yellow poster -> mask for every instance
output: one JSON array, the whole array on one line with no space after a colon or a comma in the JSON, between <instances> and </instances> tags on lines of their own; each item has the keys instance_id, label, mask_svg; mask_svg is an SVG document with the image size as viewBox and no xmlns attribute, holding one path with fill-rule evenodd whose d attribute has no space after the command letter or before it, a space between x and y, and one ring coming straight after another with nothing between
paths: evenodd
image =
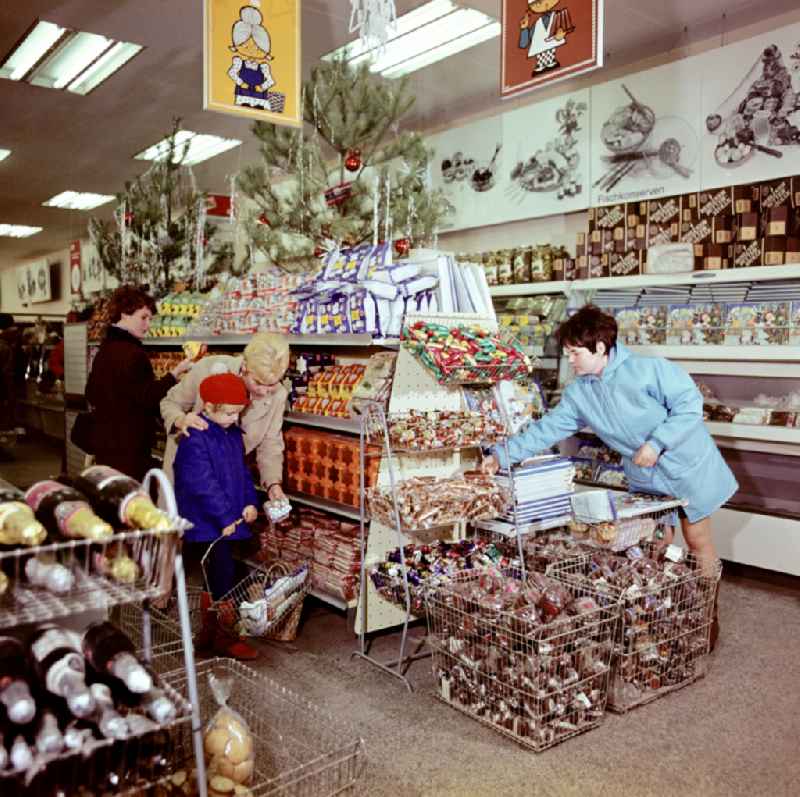
<instances>
[{"instance_id":1,"label":"yellow poster","mask_svg":"<svg viewBox=\"0 0 800 797\"><path fill-rule=\"evenodd\" d=\"M300 0L204 0L204 107L209 110L249 117L271 123L298 126L302 125L302 110L300 106Z\"/></svg>"}]
</instances>

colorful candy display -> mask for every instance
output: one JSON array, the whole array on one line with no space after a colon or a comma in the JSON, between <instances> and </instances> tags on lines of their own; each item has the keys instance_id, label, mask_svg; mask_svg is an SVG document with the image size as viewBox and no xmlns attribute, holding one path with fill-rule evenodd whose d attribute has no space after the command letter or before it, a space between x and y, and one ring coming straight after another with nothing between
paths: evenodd
<instances>
[{"instance_id":1,"label":"colorful candy display","mask_svg":"<svg viewBox=\"0 0 800 797\"><path fill-rule=\"evenodd\" d=\"M484 329L474 326L449 326L421 321L403 329L403 342L436 377L440 384L461 384L494 382L519 378L528 375L532 367L531 360L516 343L507 343Z\"/></svg>"},{"instance_id":2,"label":"colorful candy display","mask_svg":"<svg viewBox=\"0 0 800 797\"><path fill-rule=\"evenodd\" d=\"M505 435L504 426L497 419L489 417L478 412L441 410L424 412L412 411L406 414L393 416L387 420L391 447L396 450L426 451L430 450L476 446L484 442L493 443ZM383 442L383 433L381 428L370 428L370 441L379 444Z\"/></svg>"}]
</instances>

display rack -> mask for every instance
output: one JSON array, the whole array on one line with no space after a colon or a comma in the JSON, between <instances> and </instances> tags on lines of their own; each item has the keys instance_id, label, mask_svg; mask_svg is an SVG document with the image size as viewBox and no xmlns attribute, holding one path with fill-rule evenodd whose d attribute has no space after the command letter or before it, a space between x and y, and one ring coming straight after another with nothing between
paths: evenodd
<instances>
[{"instance_id":1,"label":"display rack","mask_svg":"<svg viewBox=\"0 0 800 797\"><path fill-rule=\"evenodd\" d=\"M0 632L31 623L40 623L76 615L89 610L107 611L115 607L133 603L141 605L143 616L142 650L145 661L151 661L153 648L151 632L149 601L163 594L172 585L169 577L173 560L183 664L186 675L188 703L170 690L179 711L175 719L160 726L160 731L169 731L182 725L190 726L200 797L207 797L207 793L195 665L183 562L179 540L187 524L178 515L174 495L165 474L158 470L150 470L143 481L143 490L149 493L152 480L156 479L166 500L166 510L173 527L166 531L137 531L120 533L101 543L81 540L0 552L0 567L9 577L10 583L0 610ZM91 764L87 769L86 760L107 755L109 764L118 758L122 750L111 740L98 740L78 751L66 751L43 760L43 773L50 765L59 767L59 784L63 778L74 787L74 793L93 776ZM52 558L69 567L75 578L75 585L63 594L57 595L27 585L23 565L30 557ZM139 573L130 583L122 583L97 571L95 562L121 543L138 567ZM133 734L124 741L128 770L139 772L144 782L140 788L148 788L167 774L152 771L146 760L147 747L141 735ZM0 793L13 786L14 772L0 773Z\"/></svg>"},{"instance_id":2,"label":"display rack","mask_svg":"<svg viewBox=\"0 0 800 797\"><path fill-rule=\"evenodd\" d=\"M449 521L432 529L411 530L403 528L396 499L398 483L413 476L449 476L462 470L462 452L477 449L475 445L419 451L392 450L387 415L382 406L373 402L364 402L361 406L360 448L361 470L360 501L361 565L359 599L356 617L356 632L359 638L358 649L352 654L403 682L409 691L414 691L406 673L412 661L431 656L425 649L425 635L411 639L409 625L417 619L412 613L407 568L401 555L404 607L393 604L380 595L368 575L369 568L382 561L393 548L403 549L413 537L430 539L433 531L440 540L449 535L453 540L465 537L464 521ZM400 347L389 405L389 417L415 410L463 410L463 400L461 385L442 386L406 347ZM384 446L376 487L387 489L393 497L393 522L391 526L378 519L367 517L364 477L369 429L379 429ZM497 332L496 319L469 314L423 315L408 314L405 320L406 327L420 321L450 325L473 324ZM399 655L389 660L380 660L371 654L372 632L400 626ZM516 520L516 497L513 503L514 526L520 558L522 562L522 540ZM502 414L502 401L495 395L497 406ZM508 429L508 420L503 416L504 426Z\"/></svg>"}]
</instances>

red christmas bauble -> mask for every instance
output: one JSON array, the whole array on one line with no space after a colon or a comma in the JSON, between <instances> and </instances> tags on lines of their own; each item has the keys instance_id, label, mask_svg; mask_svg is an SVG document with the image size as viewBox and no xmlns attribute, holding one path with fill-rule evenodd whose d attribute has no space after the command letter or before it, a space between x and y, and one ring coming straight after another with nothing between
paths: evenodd
<instances>
[{"instance_id":1,"label":"red christmas bauble","mask_svg":"<svg viewBox=\"0 0 800 797\"><path fill-rule=\"evenodd\" d=\"M358 171L361 167L362 163L360 150L356 149L353 149L348 151L344 164L345 167L348 171L353 172Z\"/></svg>"},{"instance_id":2,"label":"red christmas bauble","mask_svg":"<svg viewBox=\"0 0 800 797\"><path fill-rule=\"evenodd\" d=\"M130 224L134 221L134 216L133 212L129 211L124 214L126 224Z\"/></svg>"},{"instance_id":3,"label":"red christmas bauble","mask_svg":"<svg viewBox=\"0 0 800 797\"><path fill-rule=\"evenodd\" d=\"M325 254L325 250L322 246L318 245L317 245L314 250L314 255L316 258L320 258Z\"/></svg>"},{"instance_id":4,"label":"red christmas bauble","mask_svg":"<svg viewBox=\"0 0 800 797\"><path fill-rule=\"evenodd\" d=\"M410 250L411 245L409 240L406 238L395 240L394 244L394 248L398 256L403 256L407 255Z\"/></svg>"},{"instance_id":5,"label":"red christmas bauble","mask_svg":"<svg viewBox=\"0 0 800 797\"><path fill-rule=\"evenodd\" d=\"M258 221L260 223L269 226L269 221L266 215L266 214L263 213L259 216Z\"/></svg>"}]
</instances>

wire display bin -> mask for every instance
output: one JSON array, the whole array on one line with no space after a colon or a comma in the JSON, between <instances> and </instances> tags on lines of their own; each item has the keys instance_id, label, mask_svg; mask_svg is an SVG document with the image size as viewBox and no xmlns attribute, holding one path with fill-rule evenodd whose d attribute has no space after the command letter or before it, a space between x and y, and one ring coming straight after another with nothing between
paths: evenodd
<instances>
[{"instance_id":1,"label":"wire display bin","mask_svg":"<svg viewBox=\"0 0 800 797\"><path fill-rule=\"evenodd\" d=\"M604 719L612 651L617 625L617 612L596 605L541 574L534 574L525 582L494 570L464 572L428 596L429 643L433 653L434 678L439 699L527 747L539 752L599 725ZM487 593L487 579L494 581Z\"/></svg>"},{"instance_id":2,"label":"wire display bin","mask_svg":"<svg viewBox=\"0 0 800 797\"><path fill-rule=\"evenodd\" d=\"M721 563L716 561L705 569L698 558L675 546L665 547L650 542L621 555L599 551L552 565L547 574L574 590L581 590L601 604L615 609L621 619L615 645L608 705L611 710L622 713L683 687L704 676L708 668L710 633L717 586L721 575Z\"/></svg>"},{"instance_id":3,"label":"wire display bin","mask_svg":"<svg viewBox=\"0 0 800 797\"><path fill-rule=\"evenodd\" d=\"M357 794L366 768L364 741L350 729L297 694L246 666L231 659L211 659L197 664L200 717L204 728L219 708L211 689L210 675L233 678L233 691L227 706L245 719L254 743L255 768L248 794L254 797L326 797L330 795ZM166 681L180 693L186 690L186 674L182 669L164 675ZM192 750L183 736L187 766L191 766Z\"/></svg>"}]
</instances>

